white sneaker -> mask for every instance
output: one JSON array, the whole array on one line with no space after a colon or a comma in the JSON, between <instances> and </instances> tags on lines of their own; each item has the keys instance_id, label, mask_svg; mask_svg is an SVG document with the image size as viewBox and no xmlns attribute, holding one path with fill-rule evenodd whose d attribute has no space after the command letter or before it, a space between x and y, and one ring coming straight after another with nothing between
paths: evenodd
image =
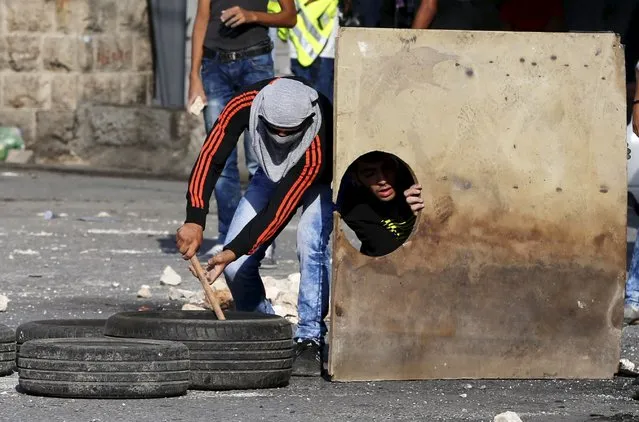
<instances>
[{"instance_id":1,"label":"white sneaker","mask_svg":"<svg viewBox=\"0 0 639 422\"><path fill-rule=\"evenodd\" d=\"M205 255L210 256L214 256L222 252L223 250L223 245L219 244L217 244L213 246Z\"/></svg>"}]
</instances>

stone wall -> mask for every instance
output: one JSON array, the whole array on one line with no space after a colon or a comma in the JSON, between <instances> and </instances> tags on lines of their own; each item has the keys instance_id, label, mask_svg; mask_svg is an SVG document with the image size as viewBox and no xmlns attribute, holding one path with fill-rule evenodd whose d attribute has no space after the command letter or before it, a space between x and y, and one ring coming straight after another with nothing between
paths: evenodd
<instances>
[{"instance_id":1,"label":"stone wall","mask_svg":"<svg viewBox=\"0 0 639 422\"><path fill-rule=\"evenodd\" d=\"M90 105L119 105L133 108L151 105L153 84L153 65L148 13L146 0L1 0L0 5L0 125L21 127L27 148L34 150L37 162L102 164L111 167L114 163L96 163L88 148L77 147L91 143L92 139L80 139L81 131L83 110Z\"/></svg>"}]
</instances>

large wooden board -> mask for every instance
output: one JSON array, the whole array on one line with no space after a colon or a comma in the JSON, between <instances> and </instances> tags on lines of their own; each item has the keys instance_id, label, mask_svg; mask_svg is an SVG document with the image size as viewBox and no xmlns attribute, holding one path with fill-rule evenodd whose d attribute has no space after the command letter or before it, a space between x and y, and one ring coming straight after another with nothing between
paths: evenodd
<instances>
[{"instance_id":1,"label":"large wooden board","mask_svg":"<svg viewBox=\"0 0 639 422\"><path fill-rule=\"evenodd\" d=\"M377 259L363 256L346 241L337 217L333 253L329 371L335 380L429 379L434 378L605 378L613 376L619 359L626 252L626 171L624 66L622 48L614 34L574 34L342 29L337 46L335 101L335 187L354 158L374 149L395 153L411 167L423 188L427 206L407 244L391 254Z\"/></svg>"}]
</instances>

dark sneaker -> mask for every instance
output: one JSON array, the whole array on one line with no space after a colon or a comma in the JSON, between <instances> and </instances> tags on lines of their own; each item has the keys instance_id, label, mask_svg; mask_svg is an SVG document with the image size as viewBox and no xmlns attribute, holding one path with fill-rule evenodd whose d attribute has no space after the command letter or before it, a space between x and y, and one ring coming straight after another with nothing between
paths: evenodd
<instances>
[{"instance_id":1,"label":"dark sneaker","mask_svg":"<svg viewBox=\"0 0 639 422\"><path fill-rule=\"evenodd\" d=\"M321 348L318 341L310 339L299 339L296 344L295 359L293 365L292 376L305 376L309 377L320 376L322 367L321 352Z\"/></svg>"}]
</instances>

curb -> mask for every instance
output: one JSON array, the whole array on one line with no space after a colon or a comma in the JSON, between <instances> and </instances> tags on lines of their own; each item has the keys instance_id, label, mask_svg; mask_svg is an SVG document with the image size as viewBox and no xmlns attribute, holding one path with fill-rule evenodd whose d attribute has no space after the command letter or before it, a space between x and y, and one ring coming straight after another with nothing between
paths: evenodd
<instances>
[{"instance_id":1,"label":"curb","mask_svg":"<svg viewBox=\"0 0 639 422\"><path fill-rule=\"evenodd\" d=\"M86 166L58 165L32 164L6 163L0 163L0 171L12 171L47 172L65 174L72 174L103 177L118 178L141 179L178 181L187 183L189 175L181 175L173 173L158 173L110 168L98 168Z\"/></svg>"}]
</instances>

